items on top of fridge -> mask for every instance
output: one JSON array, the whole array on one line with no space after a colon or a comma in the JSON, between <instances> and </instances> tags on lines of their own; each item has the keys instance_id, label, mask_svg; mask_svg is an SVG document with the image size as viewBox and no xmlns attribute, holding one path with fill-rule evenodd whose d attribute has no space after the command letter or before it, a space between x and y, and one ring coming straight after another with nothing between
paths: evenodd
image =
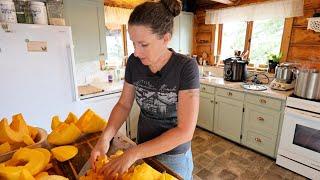
<instances>
[{"instance_id":1,"label":"items on top of fridge","mask_svg":"<svg viewBox=\"0 0 320 180\"><path fill-rule=\"evenodd\" d=\"M44 3L42 2L32 1L30 7L33 17L33 20L34 24L42 24L47 25L48 23L46 7Z\"/></svg>"},{"instance_id":2,"label":"items on top of fridge","mask_svg":"<svg viewBox=\"0 0 320 180\"><path fill-rule=\"evenodd\" d=\"M0 0L0 22L9 23L17 23L16 13L14 3L12 0Z\"/></svg>"},{"instance_id":3,"label":"items on top of fridge","mask_svg":"<svg viewBox=\"0 0 320 180\"><path fill-rule=\"evenodd\" d=\"M29 1L31 0L17 0L13 3L15 3L16 14L17 20L18 23L22 23L33 24L33 19L30 7L31 2Z\"/></svg>"}]
</instances>

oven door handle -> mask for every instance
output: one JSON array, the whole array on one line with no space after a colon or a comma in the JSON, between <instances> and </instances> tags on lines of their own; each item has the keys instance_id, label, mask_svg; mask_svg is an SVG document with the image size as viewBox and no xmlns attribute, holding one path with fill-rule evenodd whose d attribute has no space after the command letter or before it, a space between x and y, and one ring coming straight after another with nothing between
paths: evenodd
<instances>
[{"instance_id":1,"label":"oven door handle","mask_svg":"<svg viewBox=\"0 0 320 180\"><path fill-rule=\"evenodd\" d=\"M309 119L315 121L319 121L320 123L320 114L313 113L305 111L295 109L287 107L286 106L285 113L293 114L301 117L305 119Z\"/></svg>"}]
</instances>

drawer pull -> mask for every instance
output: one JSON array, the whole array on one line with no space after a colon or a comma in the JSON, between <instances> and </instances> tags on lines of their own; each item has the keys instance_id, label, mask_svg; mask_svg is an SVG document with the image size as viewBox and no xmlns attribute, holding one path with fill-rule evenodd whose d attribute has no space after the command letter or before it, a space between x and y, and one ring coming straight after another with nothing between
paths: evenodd
<instances>
[{"instance_id":1,"label":"drawer pull","mask_svg":"<svg viewBox=\"0 0 320 180\"><path fill-rule=\"evenodd\" d=\"M265 118L261 117L256 118L260 121L264 121L264 119Z\"/></svg>"},{"instance_id":2,"label":"drawer pull","mask_svg":"<svg viewBox=\"0 0 320 180\"><path fill-rule=\"evenodd\" d=\"M230 92L227 93L228 96L232 96L233 94Z\"/></svg>"},{"instance_id":3,"label":"drawer pull","mask_svg":"<svg viewBox=\"0 0 320 180\"><path fill-rule=\"evenodd\" d=\"M210 100L211 103L214 103L214 100Z\"/></svg>"},{"instance_id":4,"label":"drawer pull","mask_svg":"<svg viewBox=\"0 0 320 180\"><path fill-rule=\"evenodd\" d=\"M259 138L255 138L255 141L261 143L263 141Z\"/></svg>"},{"instance_id":5,"label":"drawer pull","mask_svg":"<svg viewBox=\"0 0 320 180\"><path fill-rule=\"evenodd\" d=\"M201 87L203 88L201 89L205 91L207 89L205 87Z\"/></svg>"},{"instance_id":6,"label":"drawer pull","mask_svg":"<svg viewBox=\"0 0 320 180\"><path fill-rule=\"evenodd\" d=\"M264 99L260 99L260 103L262 104L266 104L268 102Z\"/></svg>"}]
</instances>

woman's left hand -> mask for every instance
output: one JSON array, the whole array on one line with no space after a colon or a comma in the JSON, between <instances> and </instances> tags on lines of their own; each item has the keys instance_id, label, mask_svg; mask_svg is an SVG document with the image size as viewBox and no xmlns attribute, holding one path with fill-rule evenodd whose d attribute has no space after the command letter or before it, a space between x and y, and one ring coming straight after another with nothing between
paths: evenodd
<instances>
[{"instance_id":1,"label":"woman's left hand","mask_svg":"<svg viewBox=\"0 0 320 180\"><path fill-rule=\"evenodd\" d=\"M131 148L118 157L109 161L107 164L102 167L98 173L104 175L105 179L113 179L120 178L116 176L120 176L124 174L137 159L138 161L137 154L134 149L135 148Z\"/></svg>"}]
</instances>

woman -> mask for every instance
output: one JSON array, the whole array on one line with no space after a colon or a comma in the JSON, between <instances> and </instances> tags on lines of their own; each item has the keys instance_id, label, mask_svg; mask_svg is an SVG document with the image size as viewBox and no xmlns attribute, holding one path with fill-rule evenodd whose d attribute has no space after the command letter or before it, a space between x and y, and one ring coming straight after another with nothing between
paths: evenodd
<instances>
[{"instance_id":1,"label":"woman","mask_svg":"<svg viewBox=\"0 0 320 180\"><path fill-rule=\"evenodd\" d=\"M196 124L199 105L199 77L197 63L186 56L177 53L166 47L171 38L173 26L173 18L179 14L181 9L181 3L176 0L162 0L158 2L146 2L136 7L131 14L128 23L128 31L135 48L134 54L130 56L126 68L124 85L121 97L111 113L108 124L101 137L91 153L91 160L93 168L94 166L94 161L98 156L106 153L109 149L110 141L127 118L132 106L135 97L138 104L141 110L139 118L138 127L137 146L127 150L123 155L116 159L112 160L102 168L101 172L107 177L115 177L117 173L122 175L136 160L154 156L159 160L185 179L192 179L192 172L193 166L191 150L191 142Z\"/></svg>"}]
</instances>

